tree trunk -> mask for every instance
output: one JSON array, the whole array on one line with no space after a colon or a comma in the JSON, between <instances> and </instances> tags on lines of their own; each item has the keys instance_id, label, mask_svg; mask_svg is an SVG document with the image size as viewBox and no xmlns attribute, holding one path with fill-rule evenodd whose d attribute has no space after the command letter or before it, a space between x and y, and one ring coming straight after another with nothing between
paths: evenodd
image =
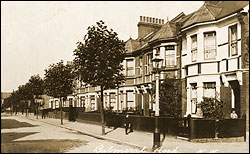
<instances>
[{"instance_id":1,"label":"tree trunk","mask_svg":"<svg viewBox=\"0 0 250 154\"><path fill-rule=\"evenodd\" d=\"M37 116L36 114L38 120L38 103L36 103L36 107L37 113L36 111Z\"/></svg>"},{"instance_id":2,"label":"tree trunk","mask_svg":"<svg viewBox=\"0 0 250 154\"><path fill-rule=\"evenodd\" d=\"M101 95L100 108L101 115L102 127L102 135L105 135L105 123L104 116L103 103L103 86L101 86Z\"/></svg>"},{"instance_id":3,"label":"tree trunk","mask_svg":"<svg viewBox=\"0 0 250 154\"><path fill-rule=\"evenodd\" d=\"M26 111L25 109L26 113L26 118L28 115L28 102L27 100L27 104L25 100L26 106Z\"/></svg>"},{"instance_id":4,"label":"tree trunk","mask_svg":"<svg viewBox=\"0 0 250 154\"><path fill-rule=\"evenodd\" d=\"M117 107L117 113L119 113L119 86L117 84L117 104L116 109Z\"/></svg>"},{"instance_id":5,"label":"tree trunk","mask_svg":"<svg viewBox=\"0 0 250 154\"><path fill-rule=\"evenodd\" d=\"M62 100L60 96L60 107L61 117L60 115L61 119L61 125L63 125L63 119L62 106Z\"/></svg>"}]
</instances>

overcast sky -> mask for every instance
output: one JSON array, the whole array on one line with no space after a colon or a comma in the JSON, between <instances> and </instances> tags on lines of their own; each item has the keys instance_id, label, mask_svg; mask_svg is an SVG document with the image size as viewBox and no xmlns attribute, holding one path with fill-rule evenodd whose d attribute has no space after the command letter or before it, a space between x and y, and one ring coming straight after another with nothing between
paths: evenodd
<instances>
[{"instance_id":1,"label":"overcast sky","mask_svg":"<svg viewBox=\"0 0 250 154\"><path fill-rule=\"evenodd\" d=\"M23 1L1 2L1 92L8 92L17 90L18 86L27 83L30 77L35 74L39 74L43 78L45 69L51 64L59 62L61 60L68 61L73 60L73 52L76 47L76 42L82 39L87 32L87 27L93 25L98 21L103 20L107 26L117 32L119 38L125 41L131 37L137 39L137 26L140 16L147 16L162 19L166 22L167 16L170 20L182 12L188 14L198 9L203 3L203 1L122 1L63 1L49 1L45 2L41 1Z\"/></svg>"}]
</instances>

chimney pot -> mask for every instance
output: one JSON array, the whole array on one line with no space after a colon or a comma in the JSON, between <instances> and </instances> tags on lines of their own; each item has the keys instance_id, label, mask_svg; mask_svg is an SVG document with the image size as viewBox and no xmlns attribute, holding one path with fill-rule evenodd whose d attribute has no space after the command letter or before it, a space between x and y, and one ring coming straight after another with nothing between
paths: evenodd
<instances>
[{"instance_id":1,"label":"chimney pot","mask_svg":"<svg viewBox=\"0 0 250 154\"><path fill-rule=\"evenodd\" d=\"M142 16L140 16L140 21L142 21Z\"/></svg>"},{"instance_id":2,"label":"chimney pot","mask_svg":"<svg viewBox=\"0 0 250 154\"><path fill-rule=\"evenodd\" d=\"M147 21L145 22L149 22L149 17L145 17L148 19L146 19Z\"/></svg>"},{"instance_id":3,"label":"chimney pot","mask_svg":"<svg viewBox=\"0 0 250 154\"><path fill-rule=\"evenodd\" d=\"M164 24L164 19L162 19L162 24Z\"/></svg>"},{"instance_id":4,"label":"chimney pot","mask_svg":"<svg viewBox=\"0 0 250 154\"><path fill-rule=\"evenodd\" d=\"M152 22L152 17L150 17L150 22Z\"/></svg>"},{"instance_id":5,"label":"chimney pot","mask_svg":"<svg viewBox=\"0 0 250 154\"><path fill-rule=\"evenodd\" d=\"M158 24L158 18L156 18L156 24Z\"/></svg>"}]
</instances>

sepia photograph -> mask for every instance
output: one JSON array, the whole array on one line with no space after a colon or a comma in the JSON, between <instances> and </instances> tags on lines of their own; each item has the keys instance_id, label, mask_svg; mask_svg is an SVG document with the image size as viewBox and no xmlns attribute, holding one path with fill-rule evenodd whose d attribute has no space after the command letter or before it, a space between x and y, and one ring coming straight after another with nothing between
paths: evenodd
<instances>
[{"instance_id":1,"label":"sepia photograph","mask_svg":"<svg viewBox=\"0 0 250 154\"><path fill-rule=\"evenodd\" d=\"M1 153L249 153L249 1L1 1Z\"/></svg>"}]
</instances>

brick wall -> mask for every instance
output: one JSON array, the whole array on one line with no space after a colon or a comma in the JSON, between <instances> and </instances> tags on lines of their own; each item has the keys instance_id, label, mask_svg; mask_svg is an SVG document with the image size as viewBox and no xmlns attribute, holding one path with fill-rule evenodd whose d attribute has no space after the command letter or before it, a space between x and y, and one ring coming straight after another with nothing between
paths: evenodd
<instances>
[{"instance_id":1,"label":"brick wall","mask_svg":"<svg viewBox=\"0 0 250 154\"><path fill-rule=\"evenodd\" d=\"M244 114L246 115L246 130L249 131L249 72L244 72L243 75L243 85L241 87L241 111L245 113Z\"/></svg>"},{"instance_id":2,"label":"brick wall","mask_svg":"<svg viewBox=\"0 0 250 154\"><path fill-rule=\"evenodd\" d=\"M186 84L186 79L182 79L181 82L182 89L181 94L182 92L182 97L181 102L182 100L182 117L186 114L187 106L187 99Z\"/></svg>"},{"instance_id":3,"label":"brick wall","mask_svg":"<svg viewBox=\"0 0 250 154\"><path fill-rule=\"evenodd\" d=\"M138 38L142 38L148 34L152 32L158 31L158 30L163 26L159 24L147 23L143 22L139 22L137 26L138 26Z\"/></svg>"},{"instance_id":4,"label":"brick wall","mask_svg":"<svg viewBox=\"0 0 250 154\"><path fill-rule=\"evenodd\" d=\"M223 108L223 112L224 112L226 118L230 118L230 114L232 109L231 100L231 96L232 98L231 93L231 89L229 85L229 87L225 87L221 81L220 94L221 102L222 100L225 104Z\"/></svg>"},{"instance_id":5,"label":"brick wall","mask_svg":"<svg viewBox=\"0 0 250 154\"><path fill-rule=\"evenodd\" d=\"M244 72L243 73L243 84L240 89L241 89L241 94L240 98L241 102L241 111L244 111L244 113L246 116L246 130L249 131L249 12L247 13L242 13L238 14L238 18L241 24L241 30L242 42L241 46L242 52L242 69L246 69L248 71Z\"/></svg>"}]
</instances>

